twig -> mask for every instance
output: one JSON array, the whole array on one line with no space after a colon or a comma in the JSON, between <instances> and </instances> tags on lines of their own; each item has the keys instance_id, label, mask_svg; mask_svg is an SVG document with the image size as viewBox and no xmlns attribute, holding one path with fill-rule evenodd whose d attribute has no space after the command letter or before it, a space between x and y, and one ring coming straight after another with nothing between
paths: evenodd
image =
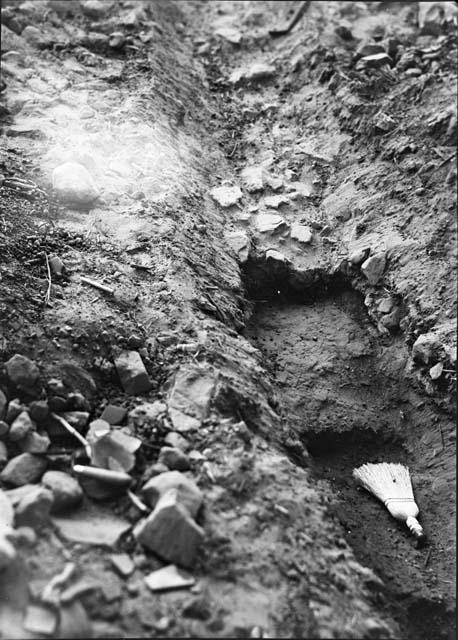
<instances>
[{"instance_id":1,"label":"twig","mask_svg":"<svg viewBox=\"0 0 458 640\"><path fill-rule=\"evenodd\" d=\"M45 303L49 305L50 304L52 283L50 267L49 262L48 255L45 253L46 264L47 268L47 276L48 286L47 291L45 297Z\"/></svg>"},{"instance_id":2,"label":"twig","mask_svg":"<svg viewBox=\"0 0 458 640\"><path fill-rule=\"evenodd\" d=\"M430 549L429 549L424 562L424 568L426 568L428 564L432 551L431 547Z\"/></svg>"},{"instance_id":3,"label":"twig","mask_svg":"<svg viewBox=\"0 0 458 640\"><path fill-rule=\"evenodd\" d=\"M81 276L80 280L85 284L87 284L93 287L112 295L114 294L114 289L98 282L83 276Z\"/></svg>"},{"instance_id":4,"label":"twig","mask_svg":"<svg viewBox=\"0 0 458 640\"><path fill-rule=\"evenodd\" d=\"M89 458L91 457L91 449L88 441L72 426L62 417L54 413L51 413L51 416L55 419L70 433L77 439L78 439L85 449L86 453Z\"/></svg>"},{"instance_id":5,"label":"twig","mask_svg":"<svg viewBox=\"0 0 458 640\"><path fill-rule=\"evenodd\" d=\"M289 22L275 29L269 30L269 34L273 37L280 36L287 34L295 25L301 18L310 4L310 0L306 0L301 3L295 13L289 21Z\"/></svg>"},{"instance_id":6,"label":"twig","mask_svg":"<svg viewBox=\"0 0 458 640\"><path fill-rule=\"evenodd\" d=\"M141 511L145 513L147 513L149 510L147 506L132 492L129 490L127 490L127 495L133 504Z\"/></svg>"}]
</instances>

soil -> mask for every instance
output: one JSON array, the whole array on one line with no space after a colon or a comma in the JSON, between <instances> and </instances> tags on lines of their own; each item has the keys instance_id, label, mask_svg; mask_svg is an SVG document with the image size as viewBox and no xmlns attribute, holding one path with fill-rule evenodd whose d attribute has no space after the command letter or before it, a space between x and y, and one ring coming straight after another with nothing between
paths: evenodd
<instances>
[{"instance_id":1,"label":"soil","mask_svg":"<svg viewBox=\"0 0 458 640\"><path fill-rule=\"evenodd\" d=\"M190 474L204 493L205 507L199 518L207 537L192 572L198 583L193 590L151 594L143 577L165 563L126 534L117 547L137 560L135 572L127 580L116 576L107 557L114 549L69 542L51 524L38 532L36 546L20 546L21 569L9 572L1 587L0 626L2 637L45 637L22 629L24 610L68 561L76 563L79 578L98 582L98 589L78 598L82 622L67 637L178 637L453 638L455 626L455 487L456 231L456 22L426 34L418 27L416 2L310 2L298 24L280 38L269 34L299 3L270 1L104 2L91 12L87 2L2 1L2 22L19 38L2 52L1 126L0 311L1 359L20 353L37 361L43 382L62 377L69 362L92 374L98 390L90 399L92 419L110 402L131 409L148 400L169 403L177 372L190 369L215 381L209 412L189 439L205 461L193 461ZM402 462L408 465L429 545L418 549L405 526L391 518L383 505L353 483L352 469L363 462ZM51 185L52 169L68 159L86 166L102 195L91 207L75 208L59 200ZM123 391L112 362L117 349L140 344L152 391L134 397ZM136 432L143 442L133 473L135 492L140 486L173 424L167 415L152 432ZM391 68L360 70L353 55L362 41L381 42L389 38L399 40ZM432 379L431 364L412 359L412 345L424 333L440 339L443 374ZM55 439L47 455L48 467L71 471L75 442ZM372 285L350 256L384 254L384 274ZM135 523L142 516L125 496L94 505ZM242 198L231 207L220 207L209 193L224 182L242 187ZM261 78L233 83L230 74L257 62L272 66ZM259 191L248 191L241 171L252 165L263 165L264 183ZM259 217L266 213L281 216L282 224L270 234L259 231ZM47 260L57 254L67 267L62 277L48 277ZM82 275L114 288L112 297L81 283ZM289 231L297 223L308 226L312 238L300 243ZM128 44L115 50L103 36L122 30ZM39 41L27 42L23 31L26 26L39 26ZM387 323L382 303L397 311L393 324ZM5 372L0 371L0 386L12 400ZM18 177L31 187L11 186ZM194 352L179 345L199 343Z\"/></svg>"}]
</instances>

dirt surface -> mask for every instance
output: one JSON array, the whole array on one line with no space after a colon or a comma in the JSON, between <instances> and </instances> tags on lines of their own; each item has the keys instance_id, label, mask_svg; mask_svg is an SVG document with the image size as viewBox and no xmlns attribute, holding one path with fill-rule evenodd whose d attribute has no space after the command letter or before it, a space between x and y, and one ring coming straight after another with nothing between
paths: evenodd
<instances>
[{"instance_id":1,"label":"dirt surface","mask_svg":"<svg viewBox=\"0 0 458 640\"><path fill-rule=\"evenodd\" d=\"M39 367L41 390L15 387L3 366L0 386L10 404L17 396L29 412L33 399L55 404L52 379L64 380L66 392L82 392L92 421L110 402L129 411L122 428L142 441L131 474L135 496L152 474L167 433L180 431L189 440L189 476L200 487L205 502L196 519L206 536L190 569L197 583L190 589L152 593L144 577L169 563L140 544L132 530L144 514L126 495L96 501L86 494L76 521L87 507L96 519L122 518L131 527L117 543L100 545L68 540L54 519L36 526L36 538L19 540L17 561L1 573L0 628L3 637L183 637L454 638L455 548L456 220L456 21L454 3L443 3L447 21L418 25L418 3L309 2L299 22L283 37L269 34L300 4L291 2L172 2L73 0L2 1L2 27L0 280L1 358L5 363L17 352L34 360ZM392 519L381 504L353 484L352 468L370 460L408 463L429 546L417 549L405 526ZM70 584L90 583L93 587L55 604L56 629L41 634L23 622L32 605L43 603L43 587L70 562L76 566ZM100 195L85 206L68 203L52 185L53 170L66 162L75 162L87 169ZM51 421L43 425L52 442L43 456L49 469L75 474L74 463L83 459L77 443ZM126 393L114 365L121 349L139 352L151 384L148 392ZM391 59L379 69L357 52L364 42L384 47ZM109 554L127 552L136 567L127 578L115 573ZM131 412L145 402L160 402L153 418L142 425ZM18 451L5 435L4 465ZM47 267L56 255L66 267L60 276ZM81 281L82 275L109 288L108 294ZM430 348L421 351L418 336L426 336ZM213 190L225 186L226 204Z\"/></svg>"}]
</instances>

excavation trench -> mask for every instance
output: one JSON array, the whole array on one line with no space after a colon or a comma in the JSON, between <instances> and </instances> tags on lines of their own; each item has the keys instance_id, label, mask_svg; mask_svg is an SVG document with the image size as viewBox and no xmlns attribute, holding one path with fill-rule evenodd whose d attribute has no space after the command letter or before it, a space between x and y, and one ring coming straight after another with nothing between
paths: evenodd
<instances>
[{"instance_id":1,"label":"excavation trench","mask_svg":"<svg viewBox=\"0 0 458 640\"><path fill-rule=\"evenodd\" d=\"M255 307L245 336L261 350L275 390L276 409L283 421L306 445L310 457L305 463L317 479L328 481L333 499L329 514L340 522L345 536L360 563L369 567L382 579L384 586L377 596L379 606L396 618L405 638L450 638L454 623L453 596L446 592L453 581L453 574L447 571L447 529L450 525L452 498L450 494L441 509L430 489L434 470L426 458L425 440L437 409L415 391L406 375L407 351L401 336L380 337L368 318L362 299L342 277L316 273L309 274L307 285L301 288L291 274L269 271L264 263L249 262L246 272L246 286ZM409 465L423 522L431 540L427 550L418 550L404 525L394 520L377 500L356 486L352 478L352 469L363 462L404 462ZM446 444L442 451L442 470L447 466Z\"/></svg>"}]
</instances>

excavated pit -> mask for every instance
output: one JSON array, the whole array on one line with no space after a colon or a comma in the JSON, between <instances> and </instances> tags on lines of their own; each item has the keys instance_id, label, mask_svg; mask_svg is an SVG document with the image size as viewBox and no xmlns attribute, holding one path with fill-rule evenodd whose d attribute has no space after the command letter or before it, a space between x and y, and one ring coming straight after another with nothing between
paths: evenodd
<instances>
[{"instance_id":1,"label":"excavated pit","mask_svg":"<svg viewBox=\"0 0 458 640\"><path fill-rule=\"evenodd\" d=\"M407 350L401 336L381 337L369 320L361 297L340 274L330 275L320 271L299 276L286 267L271 268L263 261L250 260L245 271L246 288L254 307L245 335L262 353L264 366L268 369L275 391L276 409L283 420L306 446L310 456L305 462L317 479L329 482L332 501L329 514L340 522L346 538L360 562L374 570L385 584L376 597L380 606L396 618L405 638L454 638L454 598L447 594L446 555L440 555L446 541L441 539L441 518L445 527L449 525L446 508L433 515L426 471L425 449L422 445L427 428L424 423L425 409L431 418L436 410L412 385L406 374ZM426 550L418 549L403 524L394 520L377 500L355 485L352 476L353 468L365 462L403 462L409 466L424 525L432 537Z\"/></svg>"}]
</instances>

